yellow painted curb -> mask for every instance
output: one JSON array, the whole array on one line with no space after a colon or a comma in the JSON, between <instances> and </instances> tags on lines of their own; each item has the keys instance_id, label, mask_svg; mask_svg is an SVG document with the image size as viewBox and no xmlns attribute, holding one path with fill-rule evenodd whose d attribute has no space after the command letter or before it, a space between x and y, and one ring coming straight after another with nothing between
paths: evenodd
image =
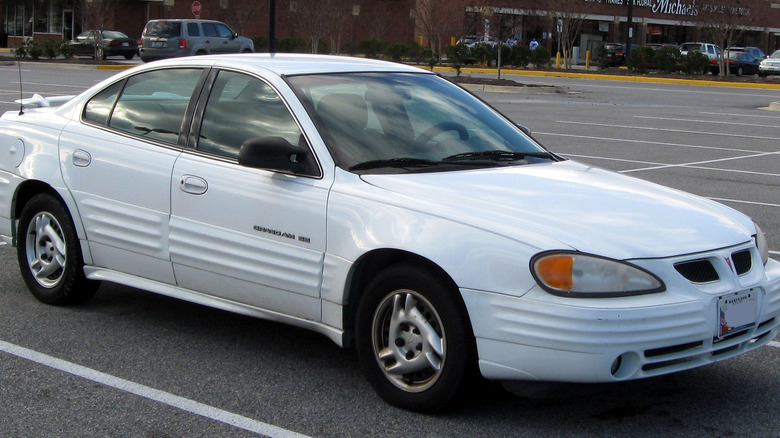
<instances>
[{"instance_id":1,"label":"yellow painted curb","mask_svg":"<svg viewBox=\"0 0 780 438\"><path fill-rule=\"evenodd\" d=\"M756 83L729 82L706 80L678 79L672 78L663 78L640 76L632 76L601 74L582 73L558 71L518 70L512 69L501 69L502 75L534 76L555 77L575 78L601 80L609 80L630 82L653 83L682 84L721 87L751 88L754 89L773 89L780 90L780 84ZM460 72L493 74L497 74L497 69L481 68L462 68ZM434 70L441 71L456 71L450 67L435 67Z\"/></svg>"}]
</instances>

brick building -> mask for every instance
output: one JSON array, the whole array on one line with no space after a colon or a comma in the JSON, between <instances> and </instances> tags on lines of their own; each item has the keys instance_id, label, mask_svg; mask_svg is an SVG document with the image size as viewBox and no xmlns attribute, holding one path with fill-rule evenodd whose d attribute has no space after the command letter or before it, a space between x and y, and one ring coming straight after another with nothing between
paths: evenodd
<instances>
[{"instance_id":1,"label":"brick building","mask_svg":"<svg viewBox=\"0 0 780 438\"><path fill-rule=\"evenodd\" d=\"M521 40L535 38L552 50L557 44L556 19L551 17L550 11L557 7L574 11L584 21L578 39L581 50L590 50L605 42L622 42L626 40L627 0L554 0L547 2L533 2L524 0L350 0L276 0L276 38L309 38L303 26L304 17L312 18L310 11L342 11L327 18L335 26L322 40L332 52L371 37L390 42L408 43L422 39L427 45L432 34L424 14L433 14L436 18L449 17L447 29L439 29L438 38L446 43L462 34L484 34L486 28L491 36L514 36ZM0 18L3 22L1 43L12 47L27 39L70 39L89 26L86 11L99 5L103 28L120 30L131 36L139 36L147 20L159 18L192 18L196 9L201 18L224 20L240 33L249 37L268 36L270 0L0 0ZM700 0L633 0L632 41L638 44L711 40L704 27L704 9L713 9ZM739 37L739 44L757 46L770 53L780 47L780 0L743 0L747 5L740 9L746 29Z\"/></svg>"}]
</instances>

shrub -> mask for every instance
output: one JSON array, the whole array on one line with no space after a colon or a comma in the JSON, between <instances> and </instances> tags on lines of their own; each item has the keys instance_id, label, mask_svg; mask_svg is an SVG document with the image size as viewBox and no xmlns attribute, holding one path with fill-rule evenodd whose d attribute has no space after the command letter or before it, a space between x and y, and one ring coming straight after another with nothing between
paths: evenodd
<instances>
[{"instance_id":1,"label":"shrub","mask_svg":"<svg viewBox=\"0 0 780 438\"><path fill-rule=\"evenodd\" d=\"M61 55L66 59L69 59L73 57L74 53L74 49L68 40L63 40L58 43L56 50Z\"/></svg>"},{"instance_id":2,"label":"shrub","mask_svg":"<svg viewBox=\"0 0 780 438\"><path fill-rule=\"evenodd\" d=\"M387 47L385 51L385 56L394 61L399 61L403 58L407 56L407 45L400 43L396 43Z\"/></svg>"},{"instance_id":3,"label":"shrub","mask_svg":"<svg viewBox=\"0 0 780 438\"><path fill-rule=\"evenodd\" d=\"M508 63L520 67L526 67L531 61L531 56L533 51L526 45L516 44L511 49L510 58Z\"/></svg>"},{"instance_id":4,"label":"shrub","mask_svg":"<svg viewBox=\"0 0 780 438\"><path fill-rule=\"evenodd\" d=\"M645 72L654 65L653 60L655 52L651 47L642 46L631 49L627 61L627 66L641 73Z\"/></svg>"},{"instance_id":5,"label":"shrub","mask_svg":"<svg viewBox=\"0 0 780 438\"><path fill-rule=\"evenodd\" d=\"M54 59L58 54L58 44L52 39L46 39L42 44L42 50L44 55L50 59Z\"/></svg>"},{"instance_id":6,"label":"shrub","mask_svg":"<svg viewBox=\"0 0 780 438\"><path fill-rule=\"evenodd\" d=\"M22 42L14 51L15 56L18 58L26 58L28 54L27 51L27 44L26 42Z\"/></svg>"},{"instance_id":7,"label":"shrub","mask_svg":"<svg viewBox=\"0 0 780 438\"><path fill-rule=\"evenodd\" d=\"M481 63L488 66L495 63L497 59L497 47L490 44L484 42L480 42L472 46L471 51L472 55Z\"/></svg>"},{"instance_id":8,"label":"shrub","mask_svg":"<svg viewBox=\"0 0 780 438\"><path fill-rule=\"evenodd\" d=\"M452 66L456 71L456 75L460 77L462 65L468 62L471 58L471 50L466 45L462 44L458 44L454 46L449 46L447 49L447 57L450 62Z\"/></svg>"},{"instance_id":9,"label":"shrub","mask_svg":"<svg viewBox=\"0 0 780 438\"><path fill-rule=\"evenodd\" d=\"M309 52L310 46L307 41L302 38L282 38L280 39L276 39L276 51L286 53L305 53Z\"/></svg>"},{"instance_id":10,"label":"shrub","mask_svg":"<svg viewBox=\"0 0 780 438\"><path fill-rule=\"evenodd\" d=\"M269 42L268 38L264 37L254 37L250 38L252 39L254 46L254 51L257 52L265 52L269 51Z\"/></svg>"},{"instance_id":11,"label":"shrub","mask_svg":"<svg viewBox=\"0 0 780 438\"><path fill-rule=\"evenodd\" d=\"M671 73L679 70L682 56L680 50L675 47L664 47L655 52L654 59L655 64L660 70Z\"/></svg>"},{"instance_id":12,"label":"shrub","mask_svg":"<svg viewBox=\"0 0 780 438\"><path fill-rule=\"evenodd\" d=\"M607 56L609 52L605 45L600 45L594 52L595 59L598 63L599 68L603 70L609 67L609 60L608 56Z\"/></svg>"},{"instance_id":13,"label":"shrub","mask_svg":"<svg viewBox=\"0 0 780 438\"><path fill-rule=\"evenodd\" d=\"M38 60L44 52L42 45L33 41L27 43L26 51L32 60Z\"/></svg>"},{"instance_id":14,"label":"shrub","mask_svg":"<svg viewBox=\"0 0 780 438\"><path fill-rule=\"evenodd\" d=\"M684 72L690 74L705 74L709 70L710 64L709 57L701 52L690 51L685 55L681 57L681 67Z\"/></svg>"},{"instance_id":15,"label":"shrub","mask_svg":"<svg viewBox=\"0 0 780 438\"><path fill-rule=\"evenodd\" d=\"M536 49L531 51L532 53L530 61L538 67L549 67L551 63L551 55L549 51L544 47L541 46Z\"/></svg>"},{"instance_id":16,"label":"shrub","mask_svg":"<svg viewBox=\"0 0 780 438\"><path fill-rule=\"evenodd\" d=\"M383 41L375 38L371 38L358 42L358 50L363 53L366 57L371 58L379 58L385 48L387 44Z\"/></svg>"}]
</instances>

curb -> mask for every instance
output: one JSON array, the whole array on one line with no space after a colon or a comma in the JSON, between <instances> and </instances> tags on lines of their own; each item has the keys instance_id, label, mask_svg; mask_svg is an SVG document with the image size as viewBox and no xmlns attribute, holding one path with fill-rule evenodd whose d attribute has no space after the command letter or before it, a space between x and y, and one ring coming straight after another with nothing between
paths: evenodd
<instances>
[{"instance_id":1,"label":"curb","mask_svg":"<svg viewBox=\"0 0 780 438\"><path fill-rule=\"evenodd\" d=\"M479 91L499 93L533 94L543 94L564 93L568 93L569 88L565 86L502 86L482 84L457 83L455 84L469 91Z\"/></svg>"},{"instance_id":2,"label":"curb","mask_svg":"<svg viewBox=\"0 0 780 438\"><path fill-rule=\"evenodd\" d=\"M780 102L772 102L768 107L760 108L761 109L773 111L780 111Z\"/></svg>"},{"instance_id":3,"label":"curb","mask_svg":"<svg viewBox=\"0 0 780 438\"><path fill-rule=\"evenodd\" d=\"M780 90L780 84L728 82L705 80L680 79L670 78L659 78L640 76L632 76L586 73L581 73L561 71L516 70L515 70L501 68L502 75L533 76L558 77L600 80L608 80L629 82L677 84L706 86ZM497 74L497 69L481 68L461 68L461 72L474 73ZM449 67L433 67L437 71L443 71L454 72L455 70Z\"/></svg>"}]
</instances>

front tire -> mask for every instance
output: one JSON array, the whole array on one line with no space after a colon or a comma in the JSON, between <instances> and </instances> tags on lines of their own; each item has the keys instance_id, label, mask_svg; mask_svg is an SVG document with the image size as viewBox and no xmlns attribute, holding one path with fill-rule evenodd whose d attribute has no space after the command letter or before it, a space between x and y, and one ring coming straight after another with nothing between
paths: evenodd
<instances>
[{"instance_id":1,"label":"front tire","mask_svg":"<svg viewBox=\"0 0 780 438\"><path fill-rule=\"evenodd\" d=\"M401 408L419 412L434 412L442 410L455 400L471 377L476 363L476 347L465 307L456 287L445 277L434 270L420 267L410 263L401 263L390 267L378 275L368 286L358 306L355 329L356 349L364 372L377 393L387 402Z\"/></svg>"},{"instance_id":2,"label":"front tire","mask_svg":"<svg viewBox=\"0 0 780 438\"><path fill-rule=\"evenodd\" d=\"M70 213L59 199L49 194L38 194L29 200L22 210L19 223L17 247L17 256L22 276L29 290L40 301L47 304L59 305L76 304L86 301L94 295L100 283L86 279L83 270L84 265L79 240Z\"/></svg>"}]
</instances>

